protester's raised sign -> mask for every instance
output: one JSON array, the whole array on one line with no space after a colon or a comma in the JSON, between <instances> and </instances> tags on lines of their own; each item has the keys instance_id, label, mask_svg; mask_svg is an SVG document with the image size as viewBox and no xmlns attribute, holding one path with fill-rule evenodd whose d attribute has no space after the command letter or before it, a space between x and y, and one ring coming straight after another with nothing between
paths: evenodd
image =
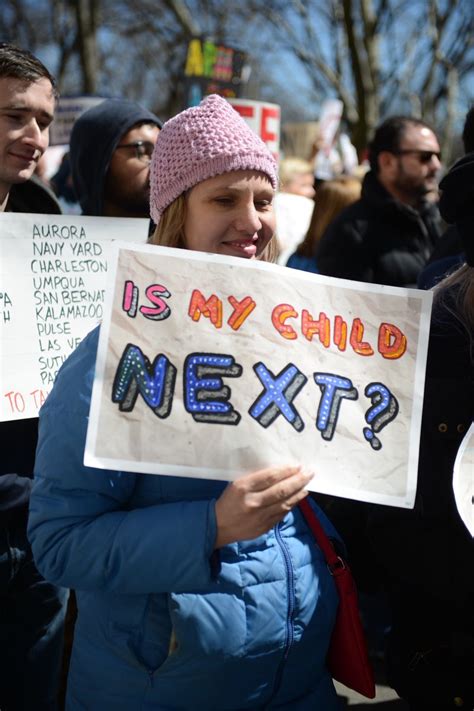
<instances>
[{"instance_id":1,"label":"protester's raised sign","mask_svg":"<svg viewBox=\"0 0 474 711\"><path fill-rule=\"evenodd\" d=\"M184 72L185 107L197 106L204 96L216 93L226 98L239 96L241 88L248 78L249 68L245 63L246 57L245 53L235 48L214 43L211 39L195 37L189 41Z\"/></svg>"},{"instance_id":2,"label":"protester's raised sign","mask_svg":"<svg viewBox=\"0 0 474 711\"><path fill-rule=\"evenodd\" d=\"M147 246L135 249L123 245L119 250L101 333L85 459L87 465L128 471L227 479L264 466L299 462L317 472L310 488L351 498L411 507L415 493L419 434L431 297L429 293L364 284L321 277L260 262Z\"/></svg>"},{"instance_id":3,"label":"protester's raised sign","mask_svg":"<svg viewBox=\"0 0 474 711\"><path fill-rule=\"evenodd\" d=\"M3 213L0 217L0 337L1 341L0 420L22 419L36 416L50 389L60 365L88 332L102 319L111 239L146 242L149 221L145 219L125 219Z\"/></svg>"}]
</instances>

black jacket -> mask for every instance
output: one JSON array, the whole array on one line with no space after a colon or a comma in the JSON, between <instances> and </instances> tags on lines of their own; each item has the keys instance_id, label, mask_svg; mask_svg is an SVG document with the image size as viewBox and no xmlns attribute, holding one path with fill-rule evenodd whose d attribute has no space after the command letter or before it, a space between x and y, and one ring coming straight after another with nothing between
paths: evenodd
<instances>
[{"instance_id":1,"label":"black jacket","mask_svg":"<svg viewBox=\"0 0 474 711\"><path fill-rule=\"evenodd\" d=\"M26 519L34 463L37 438L38 418L0 422L0 438L2 445L0 460L0 526L9 523L12 519L19 520ZM54 195L39 179L34 176L29 180L23 183L12 186L6 206L6 211L11 212L53 214L60 214L61 210L59 204Z\"/></svg>"},{"instance_id":2,"label":"black jacket","mask_svg":"<svg viewBox=\"0 0 474 711\"><path fill-rule=\"evenodd\" d=\"M440 282L443 278L454 271L465 261L464 246L456 225L454 224L449 226L446 231L437 242L433 251L427 263L420 273L417 281L418 287L425 290L430 289Z\"/></svg>"},{"instance_id":3,"label":"black jacket","mask_svg":"<svg viewBox=\"0 0 474 711\"><path fill-rule=\"evenodd\" d=\"M413 510L373 506L369 524L371 546L380 565L381 574L390 596L393 616L388 654L390 682L402 697L412 699L423 698L427 708L435 708L435 702L444 708L451 708L448 702L456 696L465 698L465 708L473 708L474 698L474 616L472 602L474 594L473 540L458 513L452 486L454 461L459 447L474 418L474 354L472 336L456 318L455 289L446 292L445 301L434 305L431 326L423 407L416 504ZM429 695L433 695L433 705L429 701Z\"/></svg>"},{"instance_id":4,"label":"black jacket","mask_svg":"<svg viewBox=\"0 0 474 711\"><path fill-rule=\"evenodd\" d=\"M384 188L373 173L369 171L364 179L361 199L344 210L329 226L323 236L316 254L317 265L321 274L365 282L404 287L415 286L418 274L427 261L441 233L441 221L437 207L428 202L418 211L394 199Z\"/></svg>"},{"instance_id":5,"label":"black jacket","mask_svg":"<svg viewBox=\"0 0 474 711\"><path fill-rule=\"evenodd\" d=\"M5 212L25 213L56 214L61 214L61 208L57 199L53 192L42 183L40 179L33 175L29 180L23 183L18 184L11 186Z\"/></svg>"},{"instance_id":6,"label":"black jacket","mask_svg":"<svg viewBox=\"0 0 474 711\"><path fill-rule=\"evenodd\" d=\"M434 263L434 262L447 257L459 256L463 251L463 243L461 237L455 224L448 227L436 244L428 262L428 264Z\"/></svg>"}]
</instances>

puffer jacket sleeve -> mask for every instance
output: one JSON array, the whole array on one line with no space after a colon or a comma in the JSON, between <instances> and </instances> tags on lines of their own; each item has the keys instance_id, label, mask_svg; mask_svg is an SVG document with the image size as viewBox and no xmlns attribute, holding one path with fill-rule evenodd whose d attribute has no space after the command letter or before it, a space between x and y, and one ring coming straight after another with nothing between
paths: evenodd
<instances>
[{"instance_id":1,"label":"puffer jacket sleeve","mask_svg":"<svg viewBox=\"0 0 474 711\"><path fill-rule=\"evenodd\" d=\"M212 578L211 560L216 532L214 500L157 503L143 508L131 509L129 505L138 477L145 475L95 469L84 466L83 459L98 334L93 332L66 362L59 373L54 387L40 413L40 427L33 488L30 501L28 533L37 567L46 579L62 586L85 590L98 590L128 594L190 591L208 584Z\"/></svg>"}]
</instances>

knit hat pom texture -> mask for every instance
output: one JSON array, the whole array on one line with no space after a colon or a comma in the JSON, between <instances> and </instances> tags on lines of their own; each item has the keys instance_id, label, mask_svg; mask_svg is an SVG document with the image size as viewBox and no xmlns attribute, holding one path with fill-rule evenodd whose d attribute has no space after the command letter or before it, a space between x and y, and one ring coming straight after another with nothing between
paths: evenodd
<instances>
[{"instance_id":1,"label":"knit hat pom texture","mask_svg":"<svg viewBox=\"0 0 474 711\"><path fill-rule=\"evenodd\" d=\"M153 155L150 176L150 213L153 221L157 224L165 208L186 190L207 179L233 170L255 170L265 173L269 178L273 188L277 188L277 169L276 162L265 144L250 128L233 107L224 99L217 95L209 95L198 106L187 109L165 123L158 137Z\"/></svg>"}]
</instances>

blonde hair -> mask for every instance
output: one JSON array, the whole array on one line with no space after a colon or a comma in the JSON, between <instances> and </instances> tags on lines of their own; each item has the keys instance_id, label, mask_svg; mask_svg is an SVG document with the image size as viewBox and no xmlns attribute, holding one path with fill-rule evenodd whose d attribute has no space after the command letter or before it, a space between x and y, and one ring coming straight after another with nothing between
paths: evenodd
<instances>
[{"instance_id":1,"label":"blonde hair","mask_svg":"<svg viewBox=\"0 0 474 711\"><path fill-rule=\"evenodd\" d=\"M341 176L334 179L322 182L317 188L315 200L315 205L308 230L303 241L296 250L299 255L313 258L316 247L327 227L343 209L359 199L361 194L361 180L348 176Z\"/></svg>"},{"instance_id":2,"label":"blonde hair","mask_svg":"<svg viewBox=\"0 0 474 711\"><path fill-rule=\"evenodd\" d=\"M308 173L312 174L313 170L311 165L309 162L297 157L289 157L281 160L279 164L279 175L280 189L284 190L286 185L291 182L295 176L304 175Z\"/></svg>"},{"instance_id":3,"label":"blonde hair","mask_svg":"<svg viewBox=\"0 0 474 711\"><path fill-rule=\"evenodd\" d=\"M163 212L159 222L148 241L152 244L177 248L185 248L184 226L186 217L187 206L186 205L186 196L184 192L170 204Z\"/></svg>"},{"instance_id":4,"label":"blonde hair","mask_svg":"<svg viewBox=\"0 0 474 711\"><path fill-rule=\"evenodd\" d=\"M151 244L186 249L184 228L187 211L187 193L183 193L170 204L164 211L158 224L148 240ZM261 261L275 262L277 255L277 245L276 238L273 236L263 252L256 258Z\"/></svg>"}]
</instances>

